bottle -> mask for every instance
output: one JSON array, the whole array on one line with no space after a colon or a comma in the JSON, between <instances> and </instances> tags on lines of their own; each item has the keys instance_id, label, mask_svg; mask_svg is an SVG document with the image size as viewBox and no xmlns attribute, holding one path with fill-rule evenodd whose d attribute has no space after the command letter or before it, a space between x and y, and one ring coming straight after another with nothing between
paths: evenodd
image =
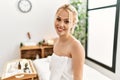
<instances>
[{"instance_id":1,"label":"bottle","mask_svg":"<svg viewBox=\"0 0 120 80\"><path fill-rule=\"evenodd\" d=\"M21 69L21 65L19 60L18 67L18 69Z\"/></svg>"},{"instance_id":2,"label":"bottle","mask_svg":"<svg viewBox=\"0 0 120 80\"><path fill-rule=\"evenodd\" d=\"M39 59L39 55L37 53L36 55L36 59Z\"/></svg>"}]
</instances>

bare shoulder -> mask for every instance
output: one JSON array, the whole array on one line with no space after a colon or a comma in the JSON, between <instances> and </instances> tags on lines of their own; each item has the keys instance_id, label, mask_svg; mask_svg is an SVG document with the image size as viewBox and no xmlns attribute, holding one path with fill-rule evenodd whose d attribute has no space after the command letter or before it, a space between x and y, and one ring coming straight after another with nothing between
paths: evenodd
<instances>
[{"instance_id":1,"label":"bare shoulder","mask_svg":"<svg viewBox=\"0 0 120 80\"><path fill-rule=\"evenodd\" d=\"M77 39L73 39L72 44L72 48L75 48L84 50L84 48L80 41L76 40Z\"/></svg>"},{"instance_id":2,"label":"bare shoulder","mask_svg":"<svg viewBox=\"0 0 120 80\"><path fill-rule=\"evenodd\" d=\"M85 51L83 45L80 43L81 42L75 39L73 39L71 46L71 53L72 57L77 57L75 56L79 57L77 56L81 57L85 57Z\"/></svg>"}]
</instances>

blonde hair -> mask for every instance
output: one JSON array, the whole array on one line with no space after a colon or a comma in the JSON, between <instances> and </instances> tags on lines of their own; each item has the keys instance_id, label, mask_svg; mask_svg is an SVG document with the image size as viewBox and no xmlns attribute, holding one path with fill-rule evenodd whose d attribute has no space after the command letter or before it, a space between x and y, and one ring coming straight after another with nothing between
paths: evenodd
<instances>
[{"instance_id":1,"label":"blonde hair","mask_svg":"<svg viewBox=\"0 0 120 80\"><path fill-rule=\"evenodd\" d=\"M72 12L73 16L73 23L75 23L75 25L78 21L78 13L76 9L74 9L76 8L69 4L65 4L63 5L59 8L58 9L56 13L61 9L62 9Z\"/></svg>"}]
</instances>

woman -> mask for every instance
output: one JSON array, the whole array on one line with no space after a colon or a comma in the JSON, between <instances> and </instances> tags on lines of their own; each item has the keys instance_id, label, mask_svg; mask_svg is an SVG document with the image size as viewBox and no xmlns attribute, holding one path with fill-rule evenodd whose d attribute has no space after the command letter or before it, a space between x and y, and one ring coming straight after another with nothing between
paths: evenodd
<instances>
[{"instance_id":1,"label":"woman","mask_svg":"<svg viewBox=\"0 0 120 80\"><path fill-rule=\"evenodd\" d=\"M55 40L54 46L54 50L53 50L54 52L51 58L50 67L51 76L50 74L50 80L82 80L83 76L83 68L85 57L85 52L83 47L80 42L81 41L76 40L72 35L71 33L72 33L76 24L78 19L77 20L78 15L77 17L77 12L75 8L72 5L68 4L64 4L66 5L61 6L57 11L56 13L54 25L55 25L55 29L59 37Z\"/></svg>"}]
</instances>

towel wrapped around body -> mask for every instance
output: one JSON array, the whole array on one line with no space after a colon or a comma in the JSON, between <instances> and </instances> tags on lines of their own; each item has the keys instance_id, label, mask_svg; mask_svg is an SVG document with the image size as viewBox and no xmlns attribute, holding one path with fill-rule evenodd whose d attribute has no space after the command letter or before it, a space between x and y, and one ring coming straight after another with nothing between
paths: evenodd
<instances>
[{"instance_id":1,"label":"towel wrapped around body","mask_svg":"<svg viewBox=\"0 0 120 80\"><path fill-rule=\"evenodd\" d=\"M38 75L40 79L41 80L73 80L73 76L72 65L72 59L68 57L63 56L59 56L54 53L53 54L53 55L49 57L42 59L38 59L32 62L34 63L38 73ZM41 68L43 69L40 69Z\"/></svg>"}]
</instances>

